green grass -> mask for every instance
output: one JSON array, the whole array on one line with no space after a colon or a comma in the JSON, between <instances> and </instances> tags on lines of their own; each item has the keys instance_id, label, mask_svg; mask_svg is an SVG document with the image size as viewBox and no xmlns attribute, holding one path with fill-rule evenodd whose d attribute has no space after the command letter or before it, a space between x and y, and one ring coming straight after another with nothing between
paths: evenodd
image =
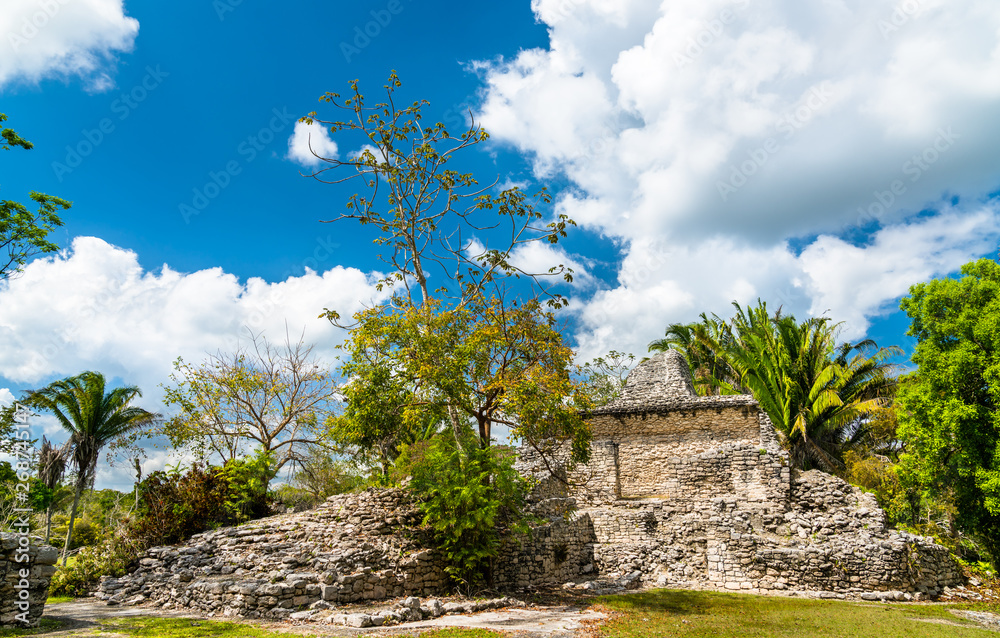
<instances>
[{"instance_id":1,"label":"green grass","mask_svg":"<svg viewBox=\"0 0 1000 638\"><path fill-rule=\"evenodd\" d=\"M245 624L226 622L168 618L139 618L134 617L109 620L101 622L101 632L137 638L303 638L302 634L295 634L271 631ZM468 629L450 628L439 631L421 634L421 638L496 638L499 634L479 629L474 630Z\"/></svg>"},{"instance_id":2,"label":"green grass","mask_svg":"<svg viewBox=\"0 0 1000 638\"><path fill-rule=\"evenodd\" d=\"M169 638L301 638L301 635L273 632L253 626L239 623L170 618L130 617L105 620L101 622L101 631L132 637Z\"/></svg>"},{"instance_id":3,"label":"green grass","mask_svg":"<svg viewBox=\"0 0 1000 638\"><path fill-rule=\"evenodd\" d=\"M925 605L860 603L691 591L656 590L651 592L602 598L601 603L622 614L603 627L600 634L607 638L659 638L669 636L713 637L840 638L868 637L875 638L949 638L996 637L995 633L963 621L950 613L945 605ZM950 621L963 627L926 622L919 619Z\"/></svg>"},{"instance_id":4,"label":"green grass","mask_svg":"<svg viewBox=\"0 0 1000 638\"><path fill-rule=\"evenodd\" d=\"M78 599L72 596L51 596L47 598L45 605L47 605L71 602Z\"/></svg>"}]
</instances>

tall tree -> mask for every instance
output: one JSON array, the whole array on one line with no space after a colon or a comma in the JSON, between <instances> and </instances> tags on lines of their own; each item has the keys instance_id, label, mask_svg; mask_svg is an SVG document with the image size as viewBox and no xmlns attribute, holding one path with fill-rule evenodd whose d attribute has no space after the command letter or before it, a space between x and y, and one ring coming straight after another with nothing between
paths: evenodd
<instances>
[{"instance_id":1,"label":"tall tree","mask_svg":"<svg viewBox=\"0 0 1000 638\"><path fill-rule=\"evenodd\" d=\"M333 134L362 149L346 159L319 157L327 165L312 174L315 179L332 183L360 180L367 190L348 199L346 212L334 220L353 220L379 230L375 242L391 271L379 284L394 287L394 295L387 303L356 315L346 373L356 380L344 390L349 404L340 431L365 447L379 446L382 459L394 457L399 444L438 424L474 428L483 446L489 446L494 423L508 425L529 441L542 439L545 432L560 440L574 439L578 453L586 436L582 420L570 426L556 404L580 393L567 384L557 389L570 393L551 397L551 415L519 413L533 401L540 405L540 397L529 397L514 369L539 379L544 369L551 390L569 376L570 359L542 306L560 307L566 300L548 285L552 276L571 282L573 272L562 264L536 272L527 268L520 252L535 244L556 245L575 222L559 213L547 221L536 205L550 201L544 191L533 200L515 186L494 194L491 186L481 187L471 173L456 171L450 165L460 153L486 141L489 136L473 118L457 138L440 123L423 127L424 100L397 106L398 77L393 73L384 87L386 100L370 106L354 80L348 98L329 92L319 99L346 113L349 119L326 121L311 113L302 121L327 125ZM520 302L504 302L513 279L527 284ZM340 315L328 309L325 316L339 325ZM481 348L477 353L469 349L473 341ZM401 406L421 406L416 411Z\"/></svg>"},{"instance_id":2,"label":"tall tree","mask_svg":"<svg viewBox=\"0 0 1000 638\"><path fill-rule=\"evenodd\" d=\"M48 492L45 505L46 521L45 543L49 543L51 532L51 523L56 491L64 475L69 449L69 442L61 448L56 447L43 436L38 461L38 479Z\"/></svg>"},{"instance_id":3,"label":"tall tree","mask_svg":"<svg viewBox=\"0 0 1000 638\"><path fill-rule=\"evenodd\" d=\"M70 209L71 203L60 198L33 191L28 195L39 208L33 212L21 203L10 200L0 200L0 280L6 279L19 273L24 265L33 256L58 250L58 246L46 238L57 227L64 224L56 211ZM0 150L10 150L14 146L28 151L33 148L33 144L19 135L11 128L2 128L0 132ZM5 114L0 113L0 124L8 119Z\"/></svg>"},{"instance_id":4,"label":"tall tree","mask_svg":"<svg viewBox=\"0 0 1000 638\"><path fill-rule=\"evenodd\" d=\"M107 390L105 376L97 372L89 371L76 376L58 381L27 395L24 404L52 413L62 427L69 432L70 459L76 471L75 493L62 558L65 567L80 498L85 488L93 482L101 449L111 441L136 429L149 425L161 416L131 404L135 399L143 395L137 386L126 386Z\"/></svg>"},{"instance_id":5,"label":"tall tree","mask_svg":"<svg viewBox=\"0 0 1000 638\"><path fill-rule=\"evenodd\" d=\"M516 277L532 284L535 293L558 307L566 300L545 283L553 274L571 282L573 271L560 263L540 273L527 268L517 254L532 244L557 244L576 223L564 214L556 214L548 223L536 205L550 202L545 190L531 198L516 186L491 194L493 184L482 187L472 175L449 168L449 163L462 152L486 141L489 135L475 120L456 138L441 122L424 127L422 110L429 102L422 100L400 107L394 92L402 85L394 71L384 87L386 100L370 106L353 80L350 95L342 101L339 93L328 92L319 99L346 114L347 120L323 120L313 111L301 121L325 125L347 143L355 143L361 151L345 159L317 156L325 165L311 176L324 183L340 183L359 180L367 191L352 195L346 205L347 211L330 221L351 220L378 230L379 256L391 269L379 285L393 287L414 306L436 298L460 307L489 295L500 278ZM335 310L327 310L326 316L335 321L340 319ZM442 282L433 289L431 280Z\"/></svg>"},{"instance_id":6,"label":"tall tree","mask_svg":"<svg viewBox=\"0 0 1000 638\"><path fill-rule=\"evenodd\" d=\"M906 447L900 461L929 495L955 501L956 527L980 540L991 554L995 565L1000 561L1000 391L1000 264L986 258L962 266L960 279L938 279L913 286L900 305L912 321L908 334L918 339L912 359L918 370L906 378L899 393L900 407L898 434Z\"/></svg>"},{"instance_id":7,"label":"tall tree","mask_svg":"<svg viewBox=\"0 0 1000 638\"><path fill-rule=\"evenodd\" d=\"M844 449L863 437L868 418L892 399L896 386L892 357L902 353L898 347L880 348L871 340L836 345L838 325L825 318L813 318L800 323L791 315L770 314L763 302L745 310L734 302L737 314L729 321L702 315L702 322L685 326L673 325L668 328L667 338L651 344L651 349L675 348L686 352L699 384L710 394L712 389L725 394L751 391L784 439L794 463L801 467L818 466L830 472L842 466L841 457Z\"/></svg>"}]
</instances>

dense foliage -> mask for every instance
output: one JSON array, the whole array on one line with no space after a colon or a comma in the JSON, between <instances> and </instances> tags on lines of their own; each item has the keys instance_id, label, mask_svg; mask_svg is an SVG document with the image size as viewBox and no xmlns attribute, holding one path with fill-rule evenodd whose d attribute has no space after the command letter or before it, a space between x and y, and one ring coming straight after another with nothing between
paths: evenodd
<instances>
[{"instance_id":1,"label":"dense foliage","mask_svg":"<svg viewBox=\"0 0 1000 638\"><path fill-rule=\"evenodd\" d=\"M939 279L913 286L901 306L912 322L909 334L917 339L913 360L919 368L905 380L900 392L899 436L907 448L901 460L925 496L953 503L950 513L957 528L976 537L987 549L995 562L1000 559L1000 370L1000 263L985 259L964 265L958 279Z\"/></svg>"},{"instance_id":2,"label":"dense foliage","mask_svg":"<svg viewBox=\"0 0 1000 638\"><path fill-rule=\"evenodd\" d=\"M80 595L86 592L102 575L121 575L133 567L142 552L151 547L179 543L197 533L223 526L234 525L270 514L271 498L266 487L273 473L273 458L266 454L257 454L250 459L231 461L220 467L196 464L184 472L178 470L154 472L139 484L139 508L115 522L105 519L100 536L93 539L75 556L74 560L58 572L52 583L52 594Z\"/></svg>"},{"instance_id":3,"label":"dense foliage","mask_svg":"<svg viewBox=\"0 0 1000 638\"><path fill-rule=\"evenodd\" d=\"M411 478L410 487L419 495L424 524L432 528L436 542L449 564L448 573L459 583L468 588L492 577L492 563L499 553L501 538L512 532L526 532L528 528L522 516L523 501L528 487L527 481L514 469L515 454L509 448L497 447L483 448L469 430L459 436L443 435L407 448L396 471Z\"/></svg>"}]
</instances>

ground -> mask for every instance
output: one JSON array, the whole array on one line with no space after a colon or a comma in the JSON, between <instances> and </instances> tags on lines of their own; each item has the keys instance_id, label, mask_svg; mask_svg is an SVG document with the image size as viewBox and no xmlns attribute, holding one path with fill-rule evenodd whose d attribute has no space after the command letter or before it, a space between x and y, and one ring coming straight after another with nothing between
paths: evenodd
<instances>
[{"instance_id":1,"label":"ground","mask_svg":"<svg viewBox=\"0 0 1000 638\"><path fill-rule=\"evenodd\" d=\"M904 636L918 638L995 638L1000 630L1000 610L988 603L956 603L889 604L695 591L653 590L624 595L592 598L555 592L535 597L526 609L513 608L463 615L447 615L440 618L388 628L357 629L314 623L244 621L210 618L197 614L146 607L111 607L89 598L47 605L42 627L29 631L0 630L0 637L36 635L47 637L136 638L300 638L304 636L410 636L421 633L434 638L489 638L499 633L524 638L632 638L672 636L770 636L839 638Z\"/></svg>"}]
</instances>

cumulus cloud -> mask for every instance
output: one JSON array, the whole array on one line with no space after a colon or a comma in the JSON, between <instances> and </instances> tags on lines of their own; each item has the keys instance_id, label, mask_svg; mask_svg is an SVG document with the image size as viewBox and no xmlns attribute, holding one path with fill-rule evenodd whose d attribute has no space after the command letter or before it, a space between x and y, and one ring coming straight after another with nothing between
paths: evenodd
<instances>
[{"instance_id":1,"label":"cumulus cloud","mask_svg":"<svg viewBox=\"0 0 1000 638\"><path fill-rule=\"evenodd\" d=\"M29 263L20 277L0 283L0 376L11 385L0 390L0 403L11 400L22 391L86 370L99 370L109 378L140 386L145 394L138 404L152 411L163 412L161 383L168 383L173 361L179 356L195 364L218 350L230 351L248 339L248 330L281 344L288 335L294 341L302 335L320 359L332 365L344 334L317 316L323 307L335 308L346 316L384 297L375 288L372 275L337 266L320 273L307 268L306 274L271 283L255 277L244 282L218 268L183 274L165 265L154 272L142 269L136 254L93 237L77 237L68 251ZM128 489L130 480L127 466L101 467L100 484ZM32 420L33 434L61 441L66 437L53 418L42 416ZM148 470L162 469L168 455L150 448Z\"/></svg>"},{"instance_id":2,"label":"cumulus cloud","mask_svg":"<svg viewBox=\"0 0 1000 638\"><path fill-rule=\"evenodd\" d=\"M673 245L663 242L648 241L633 245L622 265L616 287L598 292L591 300L575 300L572 309L581 317L578 336L580 353L585 361L613 349L645 354L649 342L662 336L668 323L694 321L701 312L732 316L731 301L751 305L759 298L796 316L827 316L844 323L841 338L852 341L864 336L872 318L895 309L896 300L907 293L912 284L956 271L974 255L987 253L1000 242L1000 213L995 206L984 206L971 213L949 209L936 216L878 230L863 247L830 235L821 235L798 255L786 242L765 249L733 238L718 237L691 245Z\"/></svg>"},{"instance_id":3,"label":"cumulus cloud","mask_svg":"<svg viewBox=\"0 0 1000 638\"><path fill-rule=\"evenodd\" d=\"M122 0L5 0L0 16L0 33L4 34L6 51L0 57L0 88L17 81L36 83L45 78L54 78L83 77L89 91L98 92L113 88L115 55L132 50L139 27L138 21L126 15Z\"/></svg>"},{"instance_id":4,"label":"cumulus cloud","mask_svg":"<svg viewBox=\"0 0 1000 638\"><path fill-rule=\"evenodd\" d=\"M981 203L997 188L1000 130L993 124L1000 113L1000 7L971 0L887 0L803 3L792 0L692 0L667 3L649 0L533 0L535 16L549 27L550 46L481 65L485 80L481 119L492 136L532 156L539 177L565 176L573 186L556 202L561 211L595 231L619 239L625 248L619 286L576 306L589 330L581 342L604 342L602 334L634 335L633 346L658 335L669 321L693 320L701 310L726 311L720 302L788 298L800 313L830 311L849 322L852 335L865 331L870 317L928 273L943 274L989 249L995 240L995 215ZM661 258L664 263L640 288L629 283L629 268ZM601 326L604 306L627 309L632 325ZM863 276L862 265L873 269L878 276ZM926 222L928 208L940 221Z\"/></svg>"},{"instance_id":5,"label":"cumulus cloud","mask_svg":"<svg viewBox=\"0 0 1000 638\"><path fill-rule=\"evenodd\" d=\"M254 277L245 282L219 268L180 274L165 265L155 273L140 267L136 254L92 237L77 237L69 251L30 263L20 277L0 284L0 341L6 345L0 352L1 376L16 383L32 385L92 368L142 387L154 401L159 397L158 385L166 380L176 357L198 362L209 352L231 349L252 330L276 342L284 341L287 331L295 341L304 332L305 341L316 345L318 353L330 361L344 334L317 316L323 307L336 308L346 316L384 295L376 291L371 277L355 269L338 266L320 273L309 270L303 275L272 283Z\"/></svg>"},{"instance_id":6,"label":"cumulus cloud","mask_svg":"<svg viewBox=\"0 0 1000 638\"><path fill-rule=\"evenodd\" d=\"M329 132L324 126L317 124L310 124L303 122L296 122L293 133L289 138L287 158L309 168L317 168L322 162L321 158L336 158L338 150L337 144L330 138Z\"/></svg>"}]
</instances>

